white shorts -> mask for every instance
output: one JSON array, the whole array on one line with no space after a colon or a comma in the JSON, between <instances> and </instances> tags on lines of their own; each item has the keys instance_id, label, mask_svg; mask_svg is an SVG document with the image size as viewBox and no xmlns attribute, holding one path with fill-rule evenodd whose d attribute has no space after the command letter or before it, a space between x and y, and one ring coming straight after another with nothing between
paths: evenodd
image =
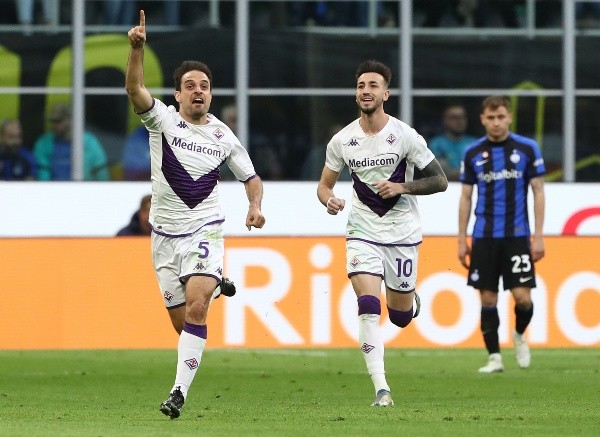
<instances>
[{"instance_id":1,"label":"white shorts","mask_svg":"<svg viewBox=\"0 0 600 437\"><path fill-rule=\"evenodd\" d=\"M220 283L222 278L224 253L224 242L222 224L218 223L205 226L193 234L188 236L174 238L152 233L152 252L153 262L164 303L167 308L174 308L185 304L185 283L190 276L212 276Z\"/></svg>"},{"instance_id":2,"label":"white shorts","mask_svg":"<svg viewBox=\"0 0 600 437\"><path fill-rule=\"evenodd\" d=\"M369 274L381 277L388 288L401 293L407 293L413 291L416 287L418 256L418 247L420 243L403 245L397 244L384 245L380 243L370 242L362 240L348 239L346 243L347 265L348 277L358 274Z\"/></svg>"}]
</instances>

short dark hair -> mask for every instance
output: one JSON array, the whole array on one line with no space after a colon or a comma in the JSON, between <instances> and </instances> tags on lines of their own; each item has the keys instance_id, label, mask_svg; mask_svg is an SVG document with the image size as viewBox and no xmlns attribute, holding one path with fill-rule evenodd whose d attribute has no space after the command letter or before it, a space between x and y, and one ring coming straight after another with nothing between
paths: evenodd
<instances>
[{"instance_id":1,"label":"short dark hair","mask_svg":"<svg viewBox=\"0 0 600 437\"><path fill-rule=\"evenodd\" d=\"M509 99L506 96L496 95L494 96L490 96L484 99L482 103L482 114L486 109L495 110L501 107L505 107L510 113L511 108Z\"/></svg>"},{"instance_id":2,"label":"short dark hair","mask_svg":"<svg viewBox=\"0 0 600 437\"><path fill-rule=\"evenodd\" d=\"M212 74L210 68L205 64L199 61L186 60L174 71L173 75L174 83L176 91L181 91L181 82L183 75L190 71L199 71L205 73L208 78L210 87L212 90Z\"/></svg>"},{"instance_id":3,"label":"short dark hair","mask_svg":"<svg viewBox=\"0 0 600 437\"><path fill-rule=\"evenodd\" d=\"M384 79L386 86L389 86L392 77L392 73L389 67L382 63L376 60L368 60L363 62L358 66L355 77L357 82L359 77L363 74L368 72L372 72L380 74Z\"/></svg>"}]
</instances>

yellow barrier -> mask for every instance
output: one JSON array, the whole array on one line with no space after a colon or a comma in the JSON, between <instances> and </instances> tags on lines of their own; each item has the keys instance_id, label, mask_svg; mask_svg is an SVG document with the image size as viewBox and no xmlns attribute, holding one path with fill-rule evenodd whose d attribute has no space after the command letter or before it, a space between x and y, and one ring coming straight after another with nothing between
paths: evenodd
<instances>
[{"instance_id":1,"label":"yellow barrier","mask_svg":"<svg viewBox=\"0 0 600 437\"><path fill-rule=\"evenodd\" d=\"M102 239L0 239L2 303L0 318L0 349L20 349L175 348L177 339L162 303L151 264L150 241L144 238L110 238ZM208 345L213 348L234 347L262 348L356 347L356 301L345 273L345 242L341 237L307 238L230 238L226 240L225 271L236 283L239 292L232 298L221 298L213 302L208 323ZM575 347L600 345L600 254L600 237L550 237L546 239L548 256L537 265L538 288L534 290L535 314L528 332L530 343L537 347ZM479 299L476 291L465 285L465 272L456 259L456 239L451 237L426 237L420 251L418 289L423 302L422 314L403 330L391 325L386 316L382 324L385 341L389 347L483 347L479 331ZM510 331L514 325L513 306L509 293L501 293L499 309L501 320L500 338L502 345L510 345Z\"/></svg>"}]
</instances>

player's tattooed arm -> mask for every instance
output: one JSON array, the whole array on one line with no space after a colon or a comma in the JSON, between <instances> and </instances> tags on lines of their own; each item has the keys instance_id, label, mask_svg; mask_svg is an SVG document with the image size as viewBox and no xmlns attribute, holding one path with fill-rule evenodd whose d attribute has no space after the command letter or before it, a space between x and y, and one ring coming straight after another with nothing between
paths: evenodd
<instances>
[{"instance_id":1,"label":"player's tattooed arm","mask_svg":"<svg viewBox=\"0 0 600 437\"><path fill-rule=\"evenodd\" d=\"M426 166L422 171L424 178L409 182L401 183L396 183L389 181L378 181L372 185L378 189L379 196L386 199L398 195L404 194L419 195L427 195L445 191L448 185L447 178L439 162L435 158L431 163Z\"/></svg>"},{"instance_id":2,"label":"player's tattooed arm","mask_svg":"<svg viewBox=\"0 0 600 437\"><path fill-rule=\"evenodd\" d=\"M448 181L446 176L440 163L434 158L422 171L424 178L405 184L409 186L409 194L420 195L426 195L445 191L448 186Z\"/></svg>"}]
</instances>

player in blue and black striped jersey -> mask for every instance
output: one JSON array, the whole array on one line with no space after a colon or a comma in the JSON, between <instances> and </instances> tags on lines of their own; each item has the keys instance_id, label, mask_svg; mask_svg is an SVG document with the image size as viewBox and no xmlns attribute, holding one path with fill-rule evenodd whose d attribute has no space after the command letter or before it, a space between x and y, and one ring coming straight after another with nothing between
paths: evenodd
<instances>
[{"instance_id":1,"label":"player in blue and black striped jersey","mask_svg":"<svg viewBox=\"0 0 600 437\"><path fill-rule=\"evenodd\" d=\"M463 266L469 269L468 284L478 289L481 295L481 329L485 345L489 354L488 363L478 371L482 374L504 371L498 339L499 318L497 309L499 278L503 278L503 288L510 290L514 298L516 322L513 338L517 363L522 368L529 367L531 358L529 348L524 337L524 332L534 314L530 290L536 286L534 263L544 256L543 228L545 203L543 177L545 173L544 162L539 147L534 140L510 132L509 127L512 121L509 100L501 95L484 98L480 120L486 131L486 135L468 147L464 155L460 173L462 188L459 207L458 257ZM477 197L474 211L475 219L472 235L472 248L468 244L467 227L472 208L472 195L475 184L477 188ZM530 185L533 193L534 228L532 233L529 225L527 200Z\"/></svg>"}]
</instances>

